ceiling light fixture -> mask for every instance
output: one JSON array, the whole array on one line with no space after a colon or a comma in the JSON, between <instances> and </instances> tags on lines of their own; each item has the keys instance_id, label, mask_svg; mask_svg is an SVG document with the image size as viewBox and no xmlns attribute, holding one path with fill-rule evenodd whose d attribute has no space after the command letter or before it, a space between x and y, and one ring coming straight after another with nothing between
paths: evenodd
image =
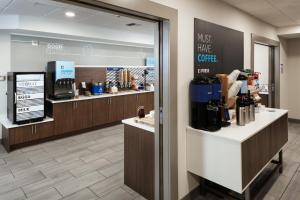
<instances>
[{"instance_id":1,"label":"ceiling light fixture","mask_svg":"<svg viewBox=\"0 0 300 200\"><path fill-rule=\"evenodd\" d=\"M69 11L64 14L68 17L75 17L75 13L70 11Z\"/></svg>"}]
</instances>

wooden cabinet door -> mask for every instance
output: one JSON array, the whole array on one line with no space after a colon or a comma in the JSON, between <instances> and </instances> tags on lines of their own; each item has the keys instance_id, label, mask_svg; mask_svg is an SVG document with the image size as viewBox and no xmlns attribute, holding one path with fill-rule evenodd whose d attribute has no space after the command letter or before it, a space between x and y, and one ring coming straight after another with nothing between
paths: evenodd
<instances>
[{"instance_id":1,"label":"wooden cabinet door","mask_svg":"<svg viewBox=\"0 0 300 200\"><path fill-rule=\"evenodd\" d=\"M155 174L154 169L155 169L154 162L154 134L140 129L137 130L140 130L139 137L139 155L138 160L139 164L138 167L137 176L139 180L138 181L140 189L140 194L147 198L145 199L153 200L154 198L154 178Z\"/></svg>"},{"instance_id":2,"label":"wooden cabinet door","mask_svg":"<svg viewBox=\"0 0 300 200\"><path fill-rule=\"evenodd\" d=\"M138 95L138 107L140 106L144 106L145 110L145 113L148 114L149 114L150 111L154 109L154 93L152 92L148 93L143 93Z\"/></svg>"},{"instance_id":3,"label":"wooden cabinet door","mask_svg":"<svg viewBox=\"0 0 300 200\"><path fill-rule=\"evenodd\" d=\"M46 122L48 123L43 123L37 124L35 125L35 129L36 133L34 134L38 134L38 138L41 139L50 137L54 135L54 129L53 122Z\"/></svg>"},{"instance_id":4,"label":"wooden cabinet door","mask_svg":"<svg viewBox=\"0 0 300 200\"><path fill-rule=\"evenodd\" d=\"M35 126L33 125L29 126L25 126L17 128L11 129L11 133L10 131L11 137L13 137L14 138L12 142L12 144L19 144L29 142L38 139L38 134L35 134Z\"/></svg>"},{"instance_id":5,"label":"wooden cabinet door","mask_svg":"<svg viewBox=\"0 0 300 200\"><path fill-rule=\"evenodd\" d=\"M106 124L109 122L109 104L110 98L102 98L98 99L94 99L92 105L92 110L93 126L98 126Z\"/></svg>"},{"instance_id":6,"label":"wooden cabinet door","mask_svg":"<svg viewBox=\"0 0 300 200\"><path fill-rule=\"evenodd\" d=\"M138 101L137 103L138 97L138 95L134 94L136 95L126 95L124 98L124 119L135 117L137 116L137 107Z\"/></svg>"},{"instance_id":7,"label":"wooden cabinet door","mask_svg":"<svg viewBox=\"0 0 300 200\"><path fill-rule=\"evenodd\" d=\"M117 97L112 97L110 98L109 111L109 121L110 123L120 121L124 119L124 96L115 96Z\"/></svg>"},{"instance_id":8,"label":"wooden cabinet door","mask_svg":"<svg viewBox=\"0 0 300 200\"><path fill-rule=\"evenodd\" d=\"M140 184L139 185L138 174L138 167L140 160L138 160L140 152L139 140L139 136L138 129L128 125L125 125L124 132L124 183L131 188L138 192L139 192Z\"/></svg>"},{"instance_id":9,"label":"wooden cabinet door","mask_svg":"<svg viewBox=\"0 0 300 200\"><path fill-rule=\"evenodd\" d=\"M78 101L74 102L73 117L73 129L76 130L86 129L87 128L92 127L93 123L92 118L92 101L88 100L83 100L85 101Z\"/></svg>"},{"instance_id":10,"label":"wooden cabinet door","mask_svg":"<svg viewBox=\"0 0 300 200\"><path fill-rule=\"evenodd\" d=\"M54 125L55 135L63 134L69 132L73 131L73 113L74 103L72 102L69 102L65 103L58 103L53 105L53 109Z\"/></svg>"}]
</instances>

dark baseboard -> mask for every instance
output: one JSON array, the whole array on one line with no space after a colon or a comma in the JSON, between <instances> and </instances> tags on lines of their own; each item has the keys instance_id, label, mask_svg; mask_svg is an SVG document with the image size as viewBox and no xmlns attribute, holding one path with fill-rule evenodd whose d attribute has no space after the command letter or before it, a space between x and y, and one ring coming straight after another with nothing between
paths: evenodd
<instances>
[{"instance_id":1,"label":"dark baseboard","mask_svg":"<svg viewBox=\"0 0 300 200\"><path fill-rule=\"evenodd\" d=\"M288 122L293 123L300 123L300 119L298 119L288 118Z\"/></svg>"},{"instance_id":2,"label":"dark baseboard","mask_svg":"<svg viewBox=\"0 0 300 200\"><path fill-rule=\"evenodd\" d=\"M184 197L180 200L193 200L197 198L198 196L199 198L200 192L200 185L199 185L195 188Z\"/></svg>"}]
</instances>

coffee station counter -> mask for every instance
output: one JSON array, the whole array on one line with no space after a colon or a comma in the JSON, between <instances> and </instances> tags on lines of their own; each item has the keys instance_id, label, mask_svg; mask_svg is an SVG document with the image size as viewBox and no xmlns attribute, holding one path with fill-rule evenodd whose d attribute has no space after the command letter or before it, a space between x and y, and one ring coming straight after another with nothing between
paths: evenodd
<instances>
[{"instance_id":1,"label":"coffee station counter","mask_svg":"<svg viewBox=\"0 0 300 200\"><path fill-rule=\"evenodd\" d=\"M215 132L210 132L187 127L187 170L192 173L202 177L202 179L211 181L240 194L248 193L249 186L270 162L279 164L278 165L282 171L282 149L288 140L288 111L280 109L267 109L256 114L256 120L244 126L237 126L234 121L231 126L227 127ZM279 153L279 161L272 161L274 156Z\"/></svg>"},{"instance_id":2,"label":"coffee station counter","mask_svg":"<svg viewBox=\"0 0 300 200\"><path fill-rule=\"evenodd\" d=\"M202 130L198 130L188 126L187 129L188 132L198 132L200 133L222 138L224 139L233 141L241 143L248 139L275 121L282 116L288 113L288 111L287 110L279 109L275 109L271 108L273 109L267 109L258 113L256 113L255 117L255 121L245 125L246 126L239 126L234 122L228 127L223 128L218 131L212 132Z\"/></svg>"},{"instance_id":3,"label":"coffee station counter","mask_svg":"<svg viewBox=\"0 0 300 200\"><path fill-rule=\"evenodd\" d=\"M121 91L115 94L104 93L101 95L94 95L88 96L80 95L79 98L75 98L62 100L57 100L47 99L47 101L54 104L59 103L63 103L76 101L89 100L93 99L106 98L120 96L130 95L137 94L150 93L155 91L138 90L140 91L131 90L127 90L125 91Z\"/></svg>"}]
</instances>

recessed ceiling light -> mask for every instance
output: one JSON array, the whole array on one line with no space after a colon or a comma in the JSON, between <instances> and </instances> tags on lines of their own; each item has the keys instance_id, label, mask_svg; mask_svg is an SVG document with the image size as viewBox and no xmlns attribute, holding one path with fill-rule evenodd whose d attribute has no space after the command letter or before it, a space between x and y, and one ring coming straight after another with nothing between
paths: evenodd
<instances>
[{"instance_id":1,"label":"recessed ceiling light","mask_svg":"<svg viewBox=\"0 0 300 200\"><path fill-rule=\"evenodd\" d=\"M70 11L69 11L64 14L68 17L75 17L75 13Z\"/></svg>"}]
</instances>

